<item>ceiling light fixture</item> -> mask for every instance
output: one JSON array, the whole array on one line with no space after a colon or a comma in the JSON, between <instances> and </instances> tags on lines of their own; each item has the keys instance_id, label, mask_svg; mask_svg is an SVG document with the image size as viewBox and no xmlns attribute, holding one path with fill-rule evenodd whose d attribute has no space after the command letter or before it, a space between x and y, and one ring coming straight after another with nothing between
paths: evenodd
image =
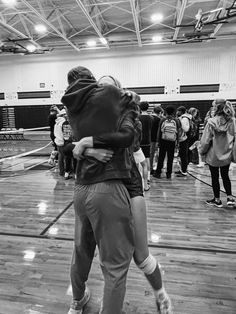
<instances>
[{"instance_id":1,"label":"ceiling light fixture","mask_svg":"<svg viewBox=\"0 0 236 314\"><path fill-rule=\"evenodd\" d=\"M41 34L46 33L47 29L45 25L41 24L36 24L38 25L34 25L36 26L34 27L36 32L40 33Z\"/></svg>"},{"instance_id":2,"label":"ceiling light fixture","mask_svg":"<svg viewBox=\"0 0 236 314\"><path fill-rule=\"evenodd\" d=\"M6 5L10 6L14 6L16 4L16 0L2 0L2 2Z\"/></svg>"},{"instance_id":3,"label":"ceiling light fixture","mask_svg":"<svg viewBox=\"0 0 236 314\"><path fill-rule=\"evenodd\" d=\"M37 48L32 44L28 44L26 47L26 49L29 50L27 51L32 53L35 52Z\"/></svg>"},{"instance_id":4,"label":"ceiling light fixture","mask_svg":"<svg viewBox=\"0 0 236 314\"><path fill-rule=\"evenodd\" d=\"M156 13L158 14L153 14L151 17L152 22L156 23L160 23L163 19L163 15L160 13Z\"/></svg>"},{"instance_id":5,"label":"ceiling light fixture","mask_svg":"<svg viewBox=\"0 0 236 314\"><path fill-rule=\"evenodd\" d=\"M160 35L156 35L152 37L152 39L154 42L158 42L162 41L163 37Z\"/></svg>"},{"instance_id":6,"label":"ceiling light fixture","mask_svg":"<svg viewBox=\"0 0 236 314\"><path fill-rule=\"evenodd\" d=\"M96 41L94 40L88 40L87 42L87 46L90 47L95 47L96 45Z\"/></svg>"}]
</instances>

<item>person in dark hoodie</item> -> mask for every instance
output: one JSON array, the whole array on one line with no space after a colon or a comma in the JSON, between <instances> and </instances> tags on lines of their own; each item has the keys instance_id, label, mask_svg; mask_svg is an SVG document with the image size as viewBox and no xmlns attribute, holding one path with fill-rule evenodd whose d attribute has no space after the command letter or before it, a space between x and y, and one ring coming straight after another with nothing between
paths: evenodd
<instances>
[{"instance_id":1,"label":"person in dark hoodie","mask_svg":"<svg viewBox=\"0 0 236 314\"><path fill-rule=\"evenodd\" d=\"M172 314L172 307L170 299L164 287L160 270L159 265L153 255L149 253L147 234L147 223L145 199L143 193L142 179L134 159L132 159L131 180L123 180L124 183L129 193L131 200L131 208L134 221L135 241L135 249L133 258L136 264L146 277L153 289L154 294L158 311L159 314ZM100 149L88 148L85 149L84 143L89 143L88 139L84 138L75 144L80 152L79 157L83 157L83 154L94 157L103 162L108 162L111 157L111 152L109 149L105 154L105 150L103 150L101 155L99 153ZM121 121L120 128L114 133L104 134L100 136L104 143L104 148L108 146L112 149L117 140L121 135L125 128ZM111 84L121 88L121 85L116 78L109 76L104 76L98 80L98 83L104 85ZM137 138L139 138L140 134L136 129L137 127L136 122L141 123L137 117L134 123L135 134L133 143L129 149L132 155L137 143ZM124 121L126 119L120 119Z\"/></svg>"},{"instance_id":2,"label":"person in dark hoodie","mask_svg":"<svg viewBox=\"0 0 236 314\"><path fill-rule=\"evenodd\" d=\"M232 158L234 135L234 123L235 115L233 107L229 101L222 99L217 99L213 102L214 112L214 117L209 118L203 132L200 143L200 153L204 158L209 167L211 175L214 198L206 201L208 205L219 207L223 206L222 202L220 199L220 194L219 171L220 171L223 183L227 196L227 206L235 206L235 201L232 195L231 182L229 176L229 169Z\"/></svg>"},{"instance_id":3,"label":"person in dark hoodie","mask_svg":"<svg viewBox=\"0 0 236 314\"><path fill-rule=\"evenodd\" d=\"M116 148L110 161L106 163L100 162L89 156L78 161L76 173L77 177L74 196L75 218L75 242L71 268L71 277L73 300L68 314L77 314L81 313L90 296L89 290L86 284L94 255L96 244L98 247L102 270L104 278L104 290L102 306L100 313L105 314L121 314L125 293L127 272L134 252L134 234L129 193L121 180L130 178L131 165L129 152L125 147L132 145L134 134L133 126L127 115L125 131L122 138L123 148ZM74 138L77 142L84 137L92 137L94 147L101 147L103 142L100 136L104 133L115 132L119 126L119 121L124 112L128 96L118 88L111 85L99 86L90 71L83 67L77 67L68 72L68 81L69 85L61 101L67 107L68 115Z\"/></svg>"}]
</instances>

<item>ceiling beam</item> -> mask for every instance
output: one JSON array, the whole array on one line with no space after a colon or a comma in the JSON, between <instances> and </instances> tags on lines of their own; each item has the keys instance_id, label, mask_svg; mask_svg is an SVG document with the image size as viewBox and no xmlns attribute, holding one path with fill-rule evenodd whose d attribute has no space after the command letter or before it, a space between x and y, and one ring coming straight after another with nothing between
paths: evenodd
<instances>
[{"instance_id":1,"label":"ceiling beam","mask_svg":"<svg viewBox=\"0 0 236 314\"><path fill-rule=\"evenodd\" d=\"M182 21L184 14L187 4L188 0L179 0L179 8L177 8L177 10L179 9L178 13L177 14L176 25L180 25L182 22ZM172 41L177 39L180 28L178 27L176 27L173 37Z\"/></svg>"},{"instance_id":2,"label":"ceiling beam","mask_svg":"<svg viewBox=\"0 0 236 314\"><path fill-rule=\"evenodd\" d=\"M133 17L134 24L137 38L138 42L138 46L141 47L142 47L142 42L140 32L140 24L139 13L139 9L137 0L130 0L131 9Z\"/></svg>"},{"instance_id":3,"label":"ceiling beam","mask_svg":"<svg viewBox=\"0 0 236 314\"><path fill-rule=\"evenodd\" d=\"M27 7L39 17L41 21L42 21L48 26L55 31L58 36L62 38L72 47L77 51L80 51L80 49L74 44L64 35L52 24L39 12L29 3L25 0L21 0Z\"/></svg>"},{"instance_id":4,"label":"ceiling beam","mask_svg":"<svg viewBox=\"0 0 236 314\"><path fill-rule=\"evenodd\" d=\"M223 8L221 12L220 11L221 16L225 16L224 15L226 11L225 9L227 6L228 1L226 0L220 0L217 7L218 8L222 7ZM219 23L221 24L217 24L214 29L211 35L211 37L215 37L215 36L220 29L222 27L223 23Z\"/></svg>"},{"instance_id":5,"label":"ceiling beam","mask_svg":"<svg viewBox=\"0 0 236 314\"><path fill-rule=\"evenodd\" d=\"M100 31L97 26L94 22L89 13L84 5L81 0L75 0L78 5L88 20L91 25L92 26L99 37L100 39L104 39L104 37ZM108 48L109 48L109 46L107 42L106 42L105 46Z\"/></svg>"},{"instance_id":6,"label":"ceiling beam","mask_svg":"<svg viewBox=\"0 0 236 314\"><path fill-rule=\"evenodd\" d=\"M13 33L22 39L24 39L29 42L36 46L38 49L42 49L42 47L36 42L31 38L29 40L29 37L19 31L10 25L8 24L4 21L0 20L0 25L6 29L11 33Z\"/></svg>"}]
</instances>

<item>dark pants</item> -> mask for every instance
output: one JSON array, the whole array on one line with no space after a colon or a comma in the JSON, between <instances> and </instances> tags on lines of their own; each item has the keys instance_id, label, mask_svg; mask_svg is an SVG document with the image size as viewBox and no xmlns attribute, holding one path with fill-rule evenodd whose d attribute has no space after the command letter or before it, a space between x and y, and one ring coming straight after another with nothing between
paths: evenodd
<instances>
[{"instance_id":1,"label":"dark pants","mask_svg":"<svg viewBox=\"0 0 236 314\"><path fill-rule=\"evenodd\" d=\"M60 175L64 175L64 172L71 172L72 168L72 161L73 159L72 154L68 155L65 155L63 150L63 146L58 146L58 163L59 171Z\"/></svg>"},{"instance_id":2,"label":"dark pants","mask_svg":"<svg viewBox=\"0 0 236 314\"><path fill-rule=\"evenodd\" d=\"M169 175L171 175L172 171L174 155L175 147L175 142L163 140L160 140L159 149L159 154L157 167L156 172L157 175L160 175L162 170L164 161L164 160L167 153L167 170L166 174Z\"/></svg>"},{"instance_id":3,"label":"dark pants","mask_svg":"<svg viewBox=\"0 0 236 314\"><path fill-rule=\"evenodd\" d=\"M134 234L129 195L123 183L117 180L113 180L89 185L77 185L75 188L74 200L75 216L75 243L71 267L71 280L74 300L80 300L84 294L85 286L90 270L96 245L98 246L101 268L103 273L104 279L103 308L101 314L121 314L126 287L126 279L127 273L134 251Z\"/></svg>"},{"instance_id":4,"label":"dark pants","mask_svg":"<svg viewBox=\"0 0 236 314\"><path fill-rule=\"evenodd\" d=\"M179 143L179 154L181 165L181 171L185 173L187 172L188 160L188 139L184 140L186 141L180 142Z\"/></svg>"},{"instance_id":5,"label":"dark pants","mask_svg":"<svg viewBox=\"0 0 236 314\"><path fill-rule=\"evenodd\" d=\"M198 148L196 147L192 150L188 149L188 163L191 162L194 164L199 164L199 157ZM190 147L199 139L195 137L196 138L191 139L191 138L187 141L189 141L188 143L188 147Z\"/></svg>"},{"instance_id":6,"label":"dark pants","mask_svg":"<svg viewBox=\"0 0 236 314\"><path fill-rule=\"evenodd\" d=\"M228 165L221 167L214 167L209 165L209 168L211 173L212 185L214 196L216 198L220 198L220 190L219 175L219 171L220 169L221 176L223 183L227 196L228 196L232 195L231 184L228 173L229 173L229 169L230 165Z\"/></svg>"}]
</instances>

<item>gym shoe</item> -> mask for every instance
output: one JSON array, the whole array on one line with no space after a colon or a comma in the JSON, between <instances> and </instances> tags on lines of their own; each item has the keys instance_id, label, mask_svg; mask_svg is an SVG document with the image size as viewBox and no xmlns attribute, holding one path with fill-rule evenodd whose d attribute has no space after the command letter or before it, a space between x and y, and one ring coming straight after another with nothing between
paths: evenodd
<instances>
[{"instance_id":1,"label":"gym shoe","mask_svg":"<svg viewBox=\"0 0 236 314\"><path fill-rule=\"evenodd\" d=\"M187 175L187 173L186 172L178 171L180 172L176 173L176 176L179 177L186 177Z\"/></svg>"},{"instance_id":2,"label":"gym shoe","mask_svg":"<svg viewBox=\"0 0 236 314\"><path fill-rule=\"evenodd\" d=\"M219 208L223 206L222 203L222 201L220 200L218 201L214 199L216 198L214 198L210 200L205 201L207 202L205 203L211 206L214 206L219 207Z\"/></svg>"},{"instance_id":3,"label":"gym shoe","mask_svg":"<svg viewBox=\"0 0 236 314\"><path fill-rule=\"evenodd\" d=\"M174 172L176 173L174 174L181 174L181 171L179 170Z\"/></svg>"},{"instance_id":4,"label":"gym shoe","mask_svg":"<svg viewBox=\"0 0 236 314\"><path fill-rule=\"evenodd\" d=\"M65 172L64 176L65 180L68 180L70 177L68 172Z\"/></svg>"},{"instance_id":5,"label":"gym shoe","mask_svg":"<svg viewBox=\"0 0 236 314\"><path fill-rule=\"evenodd\" d=\"M227 197L227 205L230 206L235 206L235 202L234 198L231 197Z\"/></svg>"},{"instance_id":6,"label":"gym shoe","mask_svg":"<svg viewBox=\"0 0 236 314\"><path fill-rule=\"evenodd\" d=\"M74 300L72 302L70 306L70 308L68 314L81 314L83 313L83 309L84 307L88 302L90 298L90 292L87 286L86 286L84 294L84 296L80 301Z\"/></svg>"},{"instance_id":7,"label":"gym shoe","mask_svg":"<svg viewBox=\"0 0 236 314\"><path fill-rule=\"evenodd\" d=\"M158 311L159 314L173 314L172 308L171 301L167 293L164 288L161 288L156 294L156 303Z\"/></svg>"}]
</instances>

